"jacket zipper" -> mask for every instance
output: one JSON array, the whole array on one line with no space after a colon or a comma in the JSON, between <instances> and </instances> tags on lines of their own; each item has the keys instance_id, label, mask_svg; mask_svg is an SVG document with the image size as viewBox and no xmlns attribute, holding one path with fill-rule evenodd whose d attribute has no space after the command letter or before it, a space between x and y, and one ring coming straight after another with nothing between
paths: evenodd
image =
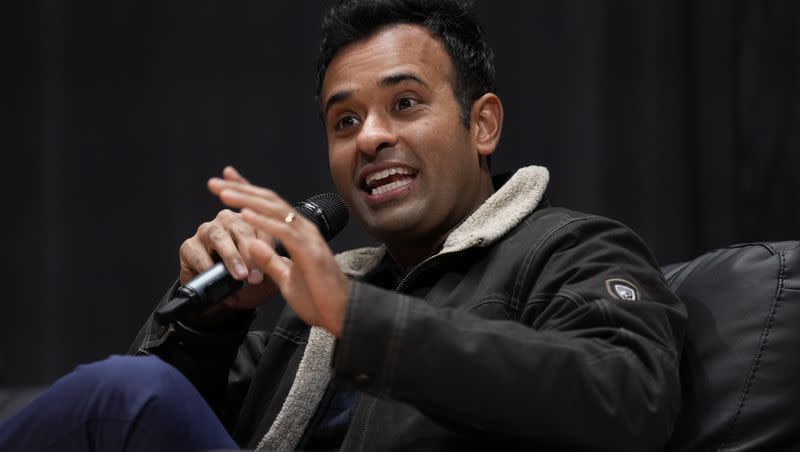
<instances>
[{"instance_id":1,"label":"jacket zipper","mask_svg":"<svg viewBox=\"0 0 800 452\"><path fill-rule=\"evenodd\" d=\"M351 424L351 426L347 431L339 451L344 451L351 436L357 434L359 435L356 450L362 452L366 437L366 428L371 412L377 400L373 397L369 397L359 394L355 412Z\"/></svg>"},{"instance_id":2,"label":"jacket zipper","mask_svg":"<svg viewBox=\"0 0 800 452\"><path fill-rule=\"evenodd\" d=\"M353 424L358 417L361 406L361 402L363 398L362 394L359 393L356 403L356 407L354 412L352 421L345 434L345 436L339 449L339 452L343 452L346 445L351 435L353 429Z\"/></svg>"},{"instance_id":3,"label":"jacket zipper","mask_svg":"<svg viewBox=\"0 0 800 452\"><path fill-rule=\"evenodd\" d=\"M483 239L477 239L476 241L460 248L431 256L421 262L412 268L400 282L395 289L395 292L400 292L404 285L420 272L422 268L431 262L445 256L447 256L459 253L479 245L483 242Z\"/></svg>"},{"instance_id":4,"label":"jacket zipper","mask_svg":"<svg viewBox=\"0 0 800 452\"><path fill-rule=\"evenodd\" d=\"M368 421L377 400L373 397L365 398L359 394L359 399L357 403L353 419L353 423L346 433L339 452L343 452L353 431L357 428L359 436L357 446L354 452L362 452L366 438ZM479 245L484 239L478 239L478 240L464 247L431 256L421 262L412 268L403 278L394 290L396 293L400 293L406 283L414 276L422 270L419 270L431 262L445 256L456 254ZM364 413L359 420L358 415L363 412ZM355 424L357 418L359 422Z\"/></svg>"}]
</instances>

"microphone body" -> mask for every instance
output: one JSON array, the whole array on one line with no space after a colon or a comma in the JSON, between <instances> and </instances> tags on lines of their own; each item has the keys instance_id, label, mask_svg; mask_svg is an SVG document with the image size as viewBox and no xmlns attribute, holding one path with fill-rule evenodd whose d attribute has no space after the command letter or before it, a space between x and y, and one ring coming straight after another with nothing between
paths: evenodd
<instances>
[{"instance_id":1,"label":"microphone body","mask_svg":"<svg viewBox=\"0 0 800 452\"><path fill-rule=\"evenodd\" d=\"M166 323L178 320L189 314L201 312L220 302L237 291L244 285L244 281L234 279L222 262L217 262L212 267L196 276L176 290L176 295L168 302L154 313L155 319L161 323ZM316 225L326 241L330 240L342 230L348 221L349 217L346 205L341 197L335 193L322 193L294 205L295 210ZM280 256L288 256L287 252L277 239L275 249Z\"/></svg>"}]
</instances>

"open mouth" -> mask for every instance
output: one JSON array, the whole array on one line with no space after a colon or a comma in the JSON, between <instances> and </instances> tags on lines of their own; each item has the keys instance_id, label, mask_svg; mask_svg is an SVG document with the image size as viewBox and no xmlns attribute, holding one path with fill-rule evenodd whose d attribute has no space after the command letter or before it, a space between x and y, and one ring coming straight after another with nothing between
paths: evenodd
<instances>
[{"instance_id":1,"label":"open mouth","mask_svg":"<svg viewBox=\"0 0 800 452\"><path fill-rule=\"evenodd\" d=\"M383 170L368 174L362 183L362 189L372 196L379 195L402 187L412 183L418 172L406 167L391 167Z\"/></svg>"}]
</instances>

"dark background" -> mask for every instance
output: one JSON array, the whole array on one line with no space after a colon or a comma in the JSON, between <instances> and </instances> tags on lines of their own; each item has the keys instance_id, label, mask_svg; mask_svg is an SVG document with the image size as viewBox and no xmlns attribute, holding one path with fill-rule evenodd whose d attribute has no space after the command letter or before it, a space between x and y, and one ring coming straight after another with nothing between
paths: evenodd
<instances>
[{"instance_id":1,"label":"dark background","mask_svg":"<svg viewBox=\"0 0 800 452\"><path fill-rule=\"evenodd\" d=\"M323 1L37 1L2 5L2 119L1 147L4 159L3 269L0 386L45 384L80 363L124 351L158 298L177 274L179 244L221 207L204 186L226 164L236 164L252 181L275 188L292 202L332 188L327 169L326 146L312 91ZM498 91L507 109L504 136L492 163L497 171L537 163L550 167L552 203L617 218L645 237L662 264L688 259L708 249L742 241L799 238L800 198L800 2L759 0L721 1L688 0L480 1L478 8L496 53ZM333 244L335 251L369 242L353 224Z\"/></svg>"}]
</instances>

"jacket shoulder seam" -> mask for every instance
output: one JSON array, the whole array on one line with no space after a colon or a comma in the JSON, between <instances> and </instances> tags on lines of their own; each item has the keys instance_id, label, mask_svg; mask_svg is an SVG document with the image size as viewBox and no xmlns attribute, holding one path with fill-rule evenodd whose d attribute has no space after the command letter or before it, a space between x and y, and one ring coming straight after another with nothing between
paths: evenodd
<instances>
[{"instance_id":1,"label":"jacket shoulder seam","mask_svg":"<svg viewBox=\"0 0 800 452\"><path fill-rule=\"evenodd\" d=\"M557 232L563 229L568 225L579 221L583 221L596 217L590 216L573 217L565 215L559 212L558 215L562 217L560 222L544 232L528 251L525 257L515 280L514 287L511 298L514 309L519 309L520 305L519 300L524 281L528 279L528 274L533 263L540 252L544 243L551 239Z\"/></svg>"}]
</instances>

